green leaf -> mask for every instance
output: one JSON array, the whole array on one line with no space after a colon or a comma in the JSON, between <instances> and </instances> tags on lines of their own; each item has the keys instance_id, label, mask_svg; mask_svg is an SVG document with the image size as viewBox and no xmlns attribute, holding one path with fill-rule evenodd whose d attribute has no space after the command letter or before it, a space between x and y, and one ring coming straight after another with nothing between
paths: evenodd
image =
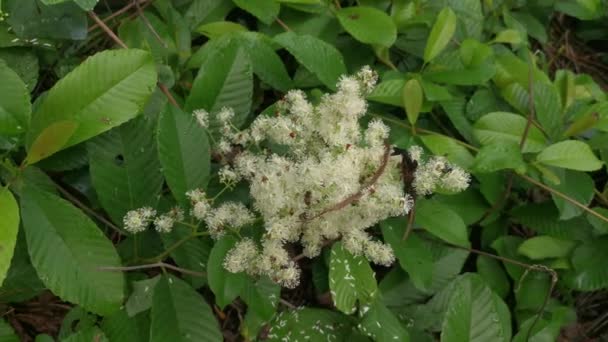
<instances>
[{"instance_id":1,"label":"green leaf","mask_svg":"<svg viewBox=\"0 0 608 342\"><path fill-rule=\"evenodd\" d=\"M390 245L398 259L401 266L409 275L417 289L424 290L430 289L433 279L433 255L429 249L424 244L416 234L410 234L407 240L403 242L403 235L407 225L407 219L403 218L391 218L384 221L379 225L382 227L382 235L385 241Z\"/></svg>"},{"instance_id":2,"label":"green leaf","mask_svg":"<svg viewBox=\"0 0 608 342\"><path fill-rule=\"evenodd\" d=\"M127 312L123 309L109 316L105 316L101 325L102 330L110 342L144 342L149 341L149 318L147 313L131 317L128 316ZM153 290L151 290L149 295L153 295Z\"/></svg>"},{"instance_id":3,"label":"green leaf","mask_svg":"<svg viewBox=\"0 0 608 342\"><path fill-rule=\"evenodd\" d=\"M23 224L27 239L28 248L32 263L43 283L55 294L64 300L80 305L90 311L102 315L107 315L119 309L123 302L124 277L122 273L101 271L99 267L121 267L120 259L112 243L90 219L68 202L52 194L44 192L32 187L26 187L22 194L21 205Z\"/></svg>"},{"instance_id":4,"label":"green leaf","mask_svg":"<svg viewBox=\"0 0 608 342\"><path fill-rule=\"evenodd\" d=\"M190 341L224 341L219 325L211 309L202 296L198 293L184 281L171 275L161 277L154 290L153 303L151 313L150 342L168 341L181 342Z\"/></svg>"},{"instance_id":5,"label":"green leaf","mask_svg":"<svg viewBox=\"0 0 608 342\"><path fill-rule=\"evenodd\" d=\"M13 329L10 324L9 324L4 320L0 320L0 341L5 342L19 342L20 340L18 336L15 333Z\"/></svg>"},{"instance_id":6,"label":"green leaf","mask_svg":"<svg viewBox=\"0 0 608 342\"><path fill-rule=\"evenodd\" d=\"M393 80L383 81L376 86L373 91L369 94L367 98L368 100L391 105L399 107L403 107L403 91L405 83L405 80L401 79L395 79Z\"/></svg>"},{"instance_id":7,"label":"green leaf","mask_svg":"<svg viewBox=\"0 0 608 342\"><path fill-rule=\"evenodd\" d=\"M417 120L422 107L423 97L423 93L421 85L417 79L409 79L405 84L402 91L403 95L403 104L406 111L407 117L410 124L414 125Z\"/></svg>"},{"instance_id":8,"label":"green leaf","mask_svg":"<svg viewBox=\"0 0 608 342\"><path fill-rule=\"evenodd\" d=\"M232 108L236 113L232 123L239 128L245 121L251 110L253 89L253 78L251 65L245 51L236 44L228 44L208 57L201 66L195 79L189 96L186 101L185 109L188 113L198 109L206 109L210 114L210 128L213 132L219 128L219 124L214 115L224 107Z\"/></svg>"},{"instance_id":9,"label":"green leaf","mask_svg":"<svg viewBox=\"0 0 608 342\"><path fill-rule=\"evenodd\" d=\"M122 225L122 219L127 212L145 206L155 207L162 187L163 181L154 136L155 123L153 119L146 116L141 116L93 139L87 143L91 181L101 204L116 224Z\"/></svg>"},{"instance_id":10,"label":"green leaf","mask_svg":"<svg viewBox=\"0 0 608 342\"><path fill-rule=\"evenodd\" d=\"M162 171L175 198L183 205L187 204L188 200L185 194L188 190L199 188L206 188L210 175L211 152L206 130L197 123L196 118L173 106L167 106L159 117L157 141L159 158L162 166Z\"/></svg>"},{"instance_id":11,"label":"green leaf","mask_svg":"<svg viewBox=\"0 0 608 342\"><path fill-rule=\"evenodd\" d=\"M494 112L485 115L475 123L473 133L476 138L484 145L497 144L520 143L523 134L527 123L526 118L517 114L505 112ZM545 147L546 141L541 131L532 125L529 129L526 141L523 148L523 153L536 152L541 150Z\"/></svg>"},{"instance_id":12,"label":"green leaf","mask_svg":"<svg viewBox=\"0 0 608 342\"><path fill-rule=\"evenodd\" d=\"M508 278L504 270L498 261L492 258L484 256L479 256L476 261L477 272L494 292L502 298L506 298L509 293L510 286Z\"/></svg>"},{"instance_id":13,"label":"green leaf","mask_svg":"<svg viewBox=\"0 0 608 342\"><path fill-rule=\"evenodd\" d=\"M393 45L397 36L397 30L392 20L385 12L372 7L358 6L346 7L337 11L336 15L342 27L357 40L364 43L389 47Z\"/></svg>"},{"instance_id":14,"label":"green leaf","mask_svg":"<svg viewBox=\"0 0 608 342\"><path fill-rule=\"evenodd\" d=\"M568 256L576 244L574 241L560 239L549 236L537 236L526 240L519 246L518 253L527 257L533 260L537 260L549 258L559 258Z\"/></svg>"},{"instance_id":15,"label":"green leaf","mask_svg":"<svg viewBox=\"0 0 608 342\"><path fill-rule=\"evenodd\" d=\"M192 30L205 23L213 22L223 20L228 13L234 6L233 1L219 0L208 0L204 1L193 1L184 14L184 17Z\"/></svg>"},{"instance_id":16,"label":"green leaf","mask_svg":"<svg viewBox=\"0 0 608 342\"><path fill-rule=\"evenodd\" d=\"M265 321L269 321L274 316L280 296L281 288L280 286L265 276L255 281L252 279L248 281L241 294L241 296L250 310L254 311L258 317Z\"/></svg>"},{"instance_id":17,"label":"green leaf","mask_svg":"<svg viewBox=\"0 0 608 342\"><path fill-rule=\"evenodd\" d=\"M252 14L253 15L265 24L268 25L272 24L279 13L280 8L280 4L274 0L233 0L234 3L240 8Z\"/></svg>"},{"instance_id":18,"label":"green leaf","mask_svg":"<svg viewBox=\"0 0 608 342\"><path fill-rule=\"evenodd\" d=\"M13 48L6 48L0 49L0 59L4 60L7 66L14 71L25 84L27 88L30 92L34 90L38 82L39 72L39 63L38 58L34 51L28 48L20 48L17 47Z\"/></svg>"},{"instance_id":19,"label":"green leaf","mask_svg":"<svg viewBox=\"0 0 608 342\"><path fill-rule=\"evenodd\" d=\"M28 300L37 295L45 289L45 285L41 283L35 270L31 263L26 243L25 232L20 228L10 266L3 283L0 288L0 301L4 303L13 302L20 302Z\"/></svg>"},{"instance_id":20,"label":"green leaf","mask_svg":"<svg viewBox=\"0 0 608 342\"><path fill-rule=\"evenodd\" d=\"M204 239L196 238L188 238L192 233L191 227L179 227L179 225L168 233L162 234L161 237L166 250L185 238L188 239L171 252L171 257L180 267L202 273L206 272L207 264L212 246L212 243L209 238ZM206 282L206 277L202 276L188 275L184 275L184 279L190 283L193 287L197 289L203 286Z\"/></svg>"},{"instance_id":21,"label":"green leaf","mask_svg":"<svg viewBox=\"0 0 608 342\"><path fill-rule=\"evenodd\" d=\"M152 278L132 282L131 285L133 289L131 294L128 299L125 305L126 312L129 317L132 317L151 308L152 304L153 297L154 291L156 285L160 279L160 276L156 276Z\"/></svg>"},{"instance_id":22,"label":"green leaf","mask_svg":"<svg viewBox=\"0 0 608 342\"><path fill-rule=\"evenodd\" d=\"M243 273L232 273L227 271L223 265L226 255L230 249L234 247L236 240L230 236L226 236L216 242L209 256L207 267L208 284L215 296L216 303L222 308L231 303L241 292L247 281L247 276Z\"/></svg>"},{"instance_id":23,"label":"green leaf","mask_svg":"<svg viewBox=\"0 0 608 342\"><path fill-rule=\"evenodd\" d=\"M535 114L539 122L550 137L557 138L562 132L563 128L562 117L563 119L561 99L557 87L551 84L535 83L533 91L534 93L534 100Z\"/></svg>"},{"instance_id":24,"label":"green leaf","mask_svg":"<svg viewBox=\"0 0 608 342\"><path fill-rule=\"evenodd\" d=\"M435 82L456 85L470 86L477 85L483 85L486 83L495 75L496 69L494 65L491 61L486 61L480 65L464 69L448 69L446 70L442 69L425 71L424 75L425 79Z\"/></svg>"},{"instance_id":25,"label":"green leaf","mask_svg":"<svg viewBox=\"0 0 608 342\"><path fill-rule=\"evenodd\" d=\"M511 212L512 217L519 223L539 234L546 235L565 240L569 239L583 241L591 238L591 230L589 226L582 217L578 217L568 220L560 220L558 211L554 204L550 201L546 201L542 203L530 203L514 208Z\"/></svg>"},{"instance_id":26,"label":"green leaf","mask_svg":"<svg viewBox=\"0 0 608 342\"><path fill-rule=\"evenodd\" d=\"M515 45L521 44L523 40L520 32L514 29L506 29L501 31L500 31L492 41L492 42L497 43L507 43Z\"/></svg>"},{"instance_id":27,"label":"green leaf","mask_svg":"<svg viewBox=\"0 0 608 342\"><path fill-rule=\"evenodd\" d=\"M567 140L550 145L541 151L537 156L537 161L544 164L563 168L581 171L594 171L599 169L604 165L594 154L588 144L575 140Z\"/></svg>"},{"instance_id":28,"label":"green leaf","mask_svg":"<svg viewBox=\"0 0 608 342\"><path fill-rule=\"evenodd\" d=\"M574 250L571 261L574 268L575 272L570 282L576 290L585 291L593 291L603 289L608 287L608 269L605 264L608 257L608 239L602 238L580 246Z\"/></svg>"},{"instance_id":29,"label":"green leaf","mask_svg":"<svg viewBox=\"0 0 608 342\"><path fill-rule=\"evenodd\" d=\"M377 300L370 306L363 307L361 311L364 314L358 327L361 332L375 341L383 342L394 341L398 341L407 342L411 340L408 332L398 319L380 300Z\"/></svg>"},{"instance_id":30,"label":"green leaf","mask_svg":"<svg viewBox=\"0 0 608 342\"><path fill-rule=\"evenodd\" d=\"M450 7L444 7L439 14L428 37L428 40L424 52L424 61L427 63L440 54L450 41L456 29L457 17Z\"/></svg>"},{"instance_id":31,"label":"green leaf","mask_svg":"<svg viewBox=\"0 0 608 342\"><path fill-rule=\"evenodd\" d=\"M337 341L344 336L347 336L348 332L352 330L352 325L348 316L338 312L328 310L313 308L303 308L298 310L288 310L280 312L269 324L268 337L267 341L276 342L291 339L295 341L324 341L326 340Z\"/></svg>"},{"instance_id":32,"label":"green leaf","mask_svg":"<svg viewBox=\"0 0 608 342\"><path fill-rule=\"evenodd\" d=\"M586 206L590 204L594 196L594 182L590 175L586 173L567 170L562 170L556 169L556 174L561 181L558 185L548 183L552 188L564 194ZM581 215L584 211L580 207L576 206L563 198L553 193L552 192L552 197L555 204L558 208L560 213L559 219L566 220Z\"/></svg>"},{"instance_id":33,"label":"green leaf","mask_svg":"<svg viewBox=\"0 0 608 342\"><path fill-rule=\"evenodd\" d=\"M523 159L519 146L514 143L494 143L482 147L476 155L475 162L473 166L473 171L481 173L488 173L506 169L512 169L519 173L524 173L526 169L526 165Z\"/></svg>"},{"instance_id":34,"label":"green leaf","mask_svg":"<svg viewBox=\"0 0 608 342\"><path fill-rule=\"evenodd\" d=\"M229 21L219 21L217 22L209 23L201 26L196 29L196 32L200 33L206 36L211 39L214 39L226 34L234 32L247 31L247 28L237 23Z\"/></svg>"},{"instance_id":35,"label":"green leaf","mask_svg":"<svg viewBox=\"0 0 608 342\"><path fill-rule=\"evenodd\" d=\"M419 137L427 148L435 155L445 156L449 161L466 169L469 169L472 165L474 161L474 157L468 149L458 142L458 140L442 135L421 135Z\"/></svg>"},{"instance_id":36,"label":"green leaf","mask_svg":"<svg viewBox=\"0 0 608 342\"><path fill-rule=\"evenodd\" d=\"M72 1L79 5L83 10L88 11L92 10L95 6L97 4L98 0L41 0L41 2L47 5L54 5L65 2Z\"/></svg>"},{"instance_id":37,"label":"green leaf","mask_svg":"<svg viewBox=\"0 0 608 342\"><path fill-rule=\"evenodd\" d=\"M375 297L377 293L377 285L373 270L371 268L368 261L362 256L356 256L352 254L344 248L341 242L336 242L332 248L330 262L329 281L332 298L337 309L347 314L355 313L357 300L362 305L371 302Z\"/></svg>"},{"instance_id":38,"label":"green leaf","mask_svg":"<svg viewBox=\"0 0 608 342\"><path fill-rule=\"evenodd\" d=\"M342 56L338 50L333 46L319 39L309 35L299 35L290 31L278 35L274 37L274 41L282 46L292 54L300 64L315 75L326 86L332 90L336 90L336 84L340 76L346 74L346 67Z\"/></svg>"},{"instance_id":39,"label":"green leaf","mask_svg":"<svg viewBox=\"0 0 608 342\"><path fill-rule=\"evenodd\" d=\"M509 310L507 306L500 297L490 290L480 277L474 274L467 274L459 279L457 286L452 294L444 320L441 335L441 342L455 342L468 341L472 342L491 341L511 341L511 322Z\"/></svg>"},{"instance_id":40,"label":"green leaf","mask_svg":"<svg viewBox=\"0 0 608 342\"><path fill-rule=\"evenodd\" d=\"M28 162L32 164L63 149L88 139L119 125L135 117L141 110L154 89L157 79L156 68L150 54L140 50L108 50L97 54L87 60L54 85L40 103L33 115L28 133ZM48 142L53 145L49 148L40 141L53 128L55 137ZM74 125L73 130L67 130L64 134L60 134L55 125L60 123L67 126Z\"/></svg>"},{"instance_id":41,"label":"green leaf","mask_svg":"<svg viewBox=\"0 0 608 342\"><path fill-rule=\"evenodd\" d=\"M598 235L604 235L608 234L608 222L605 221L587 212L586 217L588 222L592 225L594 229L594 233ZM600 207L595 207L591 209L604 217L608 217L608 209Z\"/></svg>"},{"instance_id":42,"label":"green leaf","mask_svg":"<svg viewBox=\"0 0 608 342\"><path fill-rule=\"evenodd\" d=\"M7 274L13 255L16 243L20 220L19 209L14 197L10 191L6 188L0 188L0 208L3 208L0 212L0 287L2 284Z\"/></svg>"},{"instance_id":43,"label":"green leaf","mask_svg":"<svg viewBox=\"0 0 608 342\"><path fill-rule=\"evenodd\" d=\"M29 123L31 109L29 92L25 84L21 79L18 74L6 65L3 60L0 60L0 79L3 79L0 83L0 135L17 135L25 132Z\"/></svg>"},{"instance_id":44,"label":"green leaf","mask_svg":"<svg viewBox=\"0 0 608 342\"><path fill-rule=\"evenodd\" d=\"M465 225L459 215L444 205L434 200L423 199L419 199L416 204L416 213L415 220L416 224L420 226L432 234L449 243L464 247L469 247L468 233Z\"/></svg>"}]
</instances>

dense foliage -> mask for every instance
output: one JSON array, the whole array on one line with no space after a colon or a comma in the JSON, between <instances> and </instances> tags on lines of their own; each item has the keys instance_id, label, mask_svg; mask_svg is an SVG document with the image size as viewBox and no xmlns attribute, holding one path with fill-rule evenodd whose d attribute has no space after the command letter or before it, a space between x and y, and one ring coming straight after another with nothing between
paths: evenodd
<instances>
[{"instance_id":1,"label":"dense foliage","mask_svg":"<svg viewBox=\"0 0 608 342\"><path fill-rule=\"evenodd\" d=\"M608 159L608 69L597 50L608 37L606 2L599 0L99 0L0 0L0 329L0 340L73 341L236 341L551 341L600 336L608 325L608 191L605 164Z\"/></svg>"}]
</instances>

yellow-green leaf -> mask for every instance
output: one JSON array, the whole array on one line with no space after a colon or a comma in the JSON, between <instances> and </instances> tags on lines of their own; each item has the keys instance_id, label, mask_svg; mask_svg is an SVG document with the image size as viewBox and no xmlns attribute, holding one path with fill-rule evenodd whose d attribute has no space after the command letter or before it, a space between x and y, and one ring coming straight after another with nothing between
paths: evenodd
<instances>
[{"instance_id":1,"label":"yellow-green leaf","mask_svg":"<svg viewBox=\"0 0 608 342\"><path fill-rule=\"evenodd\" d=\"M407 116L408 120L412 125L416 123L418 117L422 107L423 97L423 92L420 83L417 79L411 79L406 82L403 91L403 102L404 106Z\"/></svg>"},{"instance_id":2,"label":"yellow-green leaf","mask_svg":"<svg viewBox=\"0 0 608 342\"><path fill-rule=\"evenodd\" d=\"M581 171L594 171L599 169L604 165L595 155L587 144L583 142L574 140L567 140L549 146L540 152L537 157L537 161L546 165Z\"/></svg>"},{"instance_id":3,"label":"yellow-green leaf","mask_svg":"<svg viewBox=\"0 0 608 342\"><path fill-rule=\"evenodd\" d=\"M6 188L0 188L0 285L2 285L11 262L16 242L20 219L18 206L11 192Z\"/></svg>"},{"instance_id":4,"label":"yellow-green leaf","mask_svg":"<svg viewBox=\"0 0 608 342\"><path fill-rule=\"evenodd\" d=\"M424 61L428 62L435 58L447 45L451 39L456 29L457 18L454 12L449 7L445 7L439 14L435 23L434 24L429 36L424 52Z\"/></svg>"}]
</instances>

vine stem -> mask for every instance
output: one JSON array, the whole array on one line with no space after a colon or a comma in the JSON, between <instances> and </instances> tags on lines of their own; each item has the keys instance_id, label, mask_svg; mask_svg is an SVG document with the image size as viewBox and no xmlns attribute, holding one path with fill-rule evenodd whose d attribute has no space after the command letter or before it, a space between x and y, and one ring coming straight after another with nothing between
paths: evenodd
<instances>
[{"instance_id":1,"label":"vine stem","mask_svg":"<svg viewBox=\"0 0 608 342\"><path fill-rule=\"evenodd\" d=\"M106 23L99 18L93 11L89 11L88 14L95 23L118 45L123 48L127 49L128 47L106 24ZM168 88L162 83L158 82L157 85L158 87L168 99L168 100L175 108L181 108L177 102L170 92Z\"/></svg>"},{"instance_id":2,"label":"vine stem","mask_svg":"<svg viewBox=\"0 0 608 342\"><path fill-rule=\"evenodd\" d=\"M138 265L130 266L112 267L108 266L99 267L98 270L103 271L127 272L131 271L135 271L139 270L156 268L169 269L185 274L201 277L207 276L205 273L182 268L167 263L161 262L157 262L155 263Z\"/></svg>"},{"instance_id":3,"label":"vine stem","mask_svg":"<svg viewBox=\"0 0 608 342\"><path fill-rule=\"evenodd\" d=\"M135 0L123 7L118 10L110 15L104 18L103 21L104 23L126 12L137 5L142 6L147 6L150 2L147 0ZM96 22L96 23L88 28L88 32L91 32L101 26Z\"/></svg>"}]
</instances>

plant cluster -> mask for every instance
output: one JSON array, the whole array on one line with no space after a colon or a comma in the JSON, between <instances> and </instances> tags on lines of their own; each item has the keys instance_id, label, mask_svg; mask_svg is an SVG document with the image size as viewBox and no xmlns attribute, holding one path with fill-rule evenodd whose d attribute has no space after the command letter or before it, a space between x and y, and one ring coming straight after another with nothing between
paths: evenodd
<instances>
[{"instance_id":1,"label":"plant cluster","mask_svg":"<svg viewBox=\"0 0 608 342\"><path fill-rule=\"evenodd\" d=\"M5 341L323 341L546 341L594 338L606 333L608 302L608 197L605 163L608 159L608 81L601 43L607 38L605 0L380 0L0 0L0 340Z\"/></svg>"}]
</instances>

